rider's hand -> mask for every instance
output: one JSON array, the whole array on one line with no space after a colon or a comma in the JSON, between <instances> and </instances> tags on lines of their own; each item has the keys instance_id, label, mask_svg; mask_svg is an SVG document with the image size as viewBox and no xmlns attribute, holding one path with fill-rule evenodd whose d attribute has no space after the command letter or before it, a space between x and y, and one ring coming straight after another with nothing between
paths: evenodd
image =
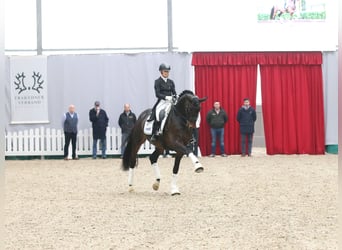
<instances>
[{"instance_id":1,"label":"rider's hand","mask_svg":"<svg viewBox=\"0 0 342 250\"><path fill-rule=\"evenodd\" d=\"M165 96L165 100L170 101L172 101L172 96Z\"/></svg>"}]
</instances>

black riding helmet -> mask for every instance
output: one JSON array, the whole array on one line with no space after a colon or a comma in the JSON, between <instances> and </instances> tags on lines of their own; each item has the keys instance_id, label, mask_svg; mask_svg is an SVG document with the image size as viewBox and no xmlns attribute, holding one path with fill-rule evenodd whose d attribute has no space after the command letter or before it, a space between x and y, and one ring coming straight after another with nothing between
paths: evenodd
<instances>
[{"instance_id":1,"label":"black riding helmet","mask_svg":"<svg viewBox=\"0 0 342 250\"><path fill-rule=\"evenodd\" d=\"M160 71L164 71L162 70L170 71L171 69L170 65L163 63L161 65L160 63L159 70Z\"/></svg>"}]
</instances>

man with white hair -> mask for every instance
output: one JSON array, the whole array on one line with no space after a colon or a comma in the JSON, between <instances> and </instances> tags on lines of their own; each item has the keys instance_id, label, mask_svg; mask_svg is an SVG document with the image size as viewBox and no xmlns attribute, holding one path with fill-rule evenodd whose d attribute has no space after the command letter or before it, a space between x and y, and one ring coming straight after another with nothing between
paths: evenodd
<instances>
[{"instance_id":1,"label":"man with white hair","mask_svg":"<svg viewBox=\"0 0 342 250\"><path fill-rule=\"evenodd\" d=\"M127 139L136 122L136 115L131 111L130 104L126 103L124 106L124 111L120 114L119 118L118 123L121 129L122 134L121 141L121 157L123 156L127 143Z\"/></svg>"},{"instance_id":2,"label":"man with white hair","mask_svg":"<svg viewBox=\"0 0 342 250\"><path fill-rule=\"evenodd\" d=\"M75 111L75 106L73 105L69 105L68 112L65 113L63 117L63 128L65 137L64 154L64 160L68 160L68 154L69 154L68 150L71 140L72 146L72 159L74 160L78 160L78 158L76 155L76 143L77 135L78 127L77 129L78 123L78 116L76 112Z\"/></svg>"}]
</instances>

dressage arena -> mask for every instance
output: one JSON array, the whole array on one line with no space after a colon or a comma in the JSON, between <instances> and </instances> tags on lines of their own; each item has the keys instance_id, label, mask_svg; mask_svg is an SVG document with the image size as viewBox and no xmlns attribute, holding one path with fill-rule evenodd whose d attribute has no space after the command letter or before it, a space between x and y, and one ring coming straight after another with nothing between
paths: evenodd
<instances>
[{"instance_id":1,"label":"dressage arena","mask_svg":"<svg viewBox=\"0 0 342 250\"><path fill-rule=\"evenodd\" d=\"M120 159L93 160L89 158L83 158L78 161L46 160L17 161L11 160L6 162L6 194L5 217L6 249L311 249L337 249L337 155L283 155L267 156L263 148L256 148L252 158L236 156L210 158L206 157L199 158L205 169L203 173L194 173L190 159L184 158L181 163L178 183L181 192L181 196L170 196L170 184L173 159L162 157L159 161L162 177L160 191L152 191L152 186L154 179L152 169L147 158L140 158L138 168L135 173L135 191L129 194L127 183L127 173L120 170Z\"/></svg>"}]
</instances>

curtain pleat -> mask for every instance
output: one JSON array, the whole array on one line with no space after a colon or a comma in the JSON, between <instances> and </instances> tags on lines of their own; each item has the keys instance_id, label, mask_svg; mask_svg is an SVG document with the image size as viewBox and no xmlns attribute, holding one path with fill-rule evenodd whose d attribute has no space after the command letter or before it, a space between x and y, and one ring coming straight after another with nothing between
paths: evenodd
<instances>
[{"instance_id":1,"label":"curtain pleat","mask_svg":"<svg viewBox=\"0 0 342 250\"><path fill-rule=\"evenodd\" d=\"M325 149L324 136L324 120L323 99L322 76L321 67L316 65L292 65L288 66L280 65L260 65L262 92L262 104L266 145L267 153L271 155L276 154L324 154Z\"/></svg>"}]
</instances>

